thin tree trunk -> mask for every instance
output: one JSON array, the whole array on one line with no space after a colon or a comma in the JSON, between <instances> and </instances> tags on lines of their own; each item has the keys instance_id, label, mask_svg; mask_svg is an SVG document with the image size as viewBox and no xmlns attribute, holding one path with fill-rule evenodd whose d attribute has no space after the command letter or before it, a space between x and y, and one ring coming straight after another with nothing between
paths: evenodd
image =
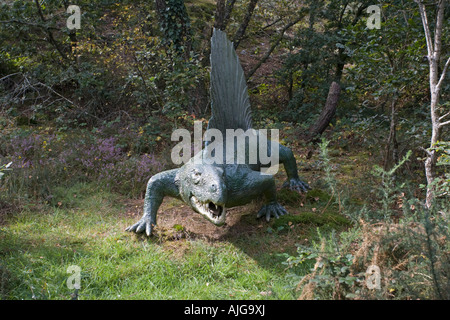
<instances>
[{"instance_id":1,"label":"thin tree trunk","mask_svg":"<svg viewBox=\"0 0 450 320\"><path fill-rule=\"evenodd\" d=\"M435 187L434 183L436 174L436 164L438 155L434 147L441 137L442 129L445 125L450 124L450 121L441 122L449 113L442 116L439 113L439 102L440 92L446 73L448 67L450 63L450 57L447 61L440 76L439 75L439 64L441 53L441 46L442 32L444 21L444 11L447 0L439 0L437 4L437 14L435 27L434 40L431 35L426 9L424 3L420 0L415 0L418 4L420 14L424 30L426 40L429 65L429 78L431 99L430 104L431 125L432 131L429 148L426 151L427 156L424 165L427 182L426 205L429 210L432 207L435 196Z\"/></svg>"},{"instance_id":2,"label":"thin tree trunk","mask_svg":"<svg viewBox=\"0 0 450 320\"><path fill-rule=\"evenodd\" d=\"M383 167L387 171L392 163L397 163L399 159L398 154L398 146L396 134L397 126L397 110L396 106L398 98L396 94L391 103L391 111L390 130L388 139L386 143L384 164Z\"/></svg>"},{"instance_id":3,"label":"thin tree trunk","mask_svg":"<svg viewBox=\"0 0 450 320\"><path fill-rule=\"evenodd\" d=\"M229 0L226 2L225 13L224 20L223 25L224 23L224 30L228 24L229 20L230 20L231 14L233 10L236 0Z\"/></svg>"},{"instance_id":4,"label":"thin tree trunk","mask_svg":"<svg viewBox=\"0 0 450 320\"><path fill-rule=\"evenodd\" d=\"M244 17L243 21L240 26L233 38L234 47L236 50L238 46L244 35L247 28L249 24L255 8L259 0L250 0L250 2L247 8L247 11Z\"/></svg>"},{"instance_id":5,"label":"thin tree trunk","mask_svg":"<svg viewBox=\"0 0 450 320\"><path fill-rule=\"evenodd\" d=\"M216 10L215 15L215 20L214 27L223 31L225 30L227 26L230 19L233 8L236 1L237 0L217 0Z\"/></svg>"},{"instance_id":6,"label":"thin tree trunk","mask_svg":"<svg viewBox=\"0 0 450 320\"><path fill-rule=\"evenodd\" d=\"M225 0L217 0L217 1L214 26L216 29L223 30L225 29L225 17L226 7Z\"/></svg>"},{"instance_id":7,"label":"thin tree trunk","mask_svg":"<svg viewBox=\"0 0 450 320\"><path fill-rule=\"evenodd\" d=\"M289 82L288 91L288 97L289 101L291 101L293 97L293 93L294 79L294 75L292 71L289 74L289 79L288 77Z\"/></svg>"},{"instance_id":8,"label":"thin tree trunk","mask_svg":"<svg viewBox=\"0 0 450 320\"><path fill-rule=\"evenodd\" d=\"M51 32L50 28L46 28L46 32L48 37L48 42L51 43L58 52L64 62L68 62L70 65L70 60L66 54L64 48L61 47L61 46L55 39L52 32ZM41 5L38 0L34 0L38 13L38 14L42 22L47 22L47 21L42 11Z\"/></svg>"},{"instance_id":9,"label":"thin tree trunk","mask_svg":"<svg viewBox=\"0 0 450 320\"><path fill-rule=\"evenodd\" d=\"M314 140L317 136L322 134L328 126L335 114L337 107L341 90L340 85L336 82L332 82L329 91L326 103L318 119L315 124L310 127L309 132L310 137L309 138L310 141Z\"/></svg>"},{"instance_id":10,"label":"thin tree trunk","mask_svg":"<svg viewBox=\"0 0 450 320\"><path fill-rule=\"evenodd\" d=\"M279 44L281 41L283 37L285 32L290 28L299 22L303 17L303 15L295 20L291 22L290 22L284 26L275 42L273 43L269 49L258 63L251 69L246 77L247 80L251 78L256 71L260 68L263 63L265 63L275 49Z\"/></svg>"}]
</instances>

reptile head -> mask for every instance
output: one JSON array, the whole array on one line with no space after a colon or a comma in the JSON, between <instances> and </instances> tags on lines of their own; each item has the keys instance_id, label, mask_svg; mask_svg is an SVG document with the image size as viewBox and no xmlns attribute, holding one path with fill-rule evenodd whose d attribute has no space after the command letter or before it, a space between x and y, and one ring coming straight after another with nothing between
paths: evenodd
<instances>
[{"instance_id":1,"label":"reptile head","mask_svg":"<svg viewBox=\"0 0 450 320\"><path fill-rule=\"evenodd\" d=\"M224 170L219 166L202 164L202 165L185 166L178 177L178 183L180 187L180 193L184 201L190 205L194 211L199 213L212 223L219 226L225 224L226 212L225 206L227 191L224 178Z\"/></svg>"}]
</instances>

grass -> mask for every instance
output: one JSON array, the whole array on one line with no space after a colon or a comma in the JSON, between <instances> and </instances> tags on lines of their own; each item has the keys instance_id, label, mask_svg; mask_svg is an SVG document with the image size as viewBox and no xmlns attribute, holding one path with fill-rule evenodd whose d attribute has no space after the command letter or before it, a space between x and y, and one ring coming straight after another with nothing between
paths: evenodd
<instances>
[{"instance_id":1,"label":"grass","mask_svg":"<svg viewBox=\"0 0 450 320\"><path fill-rule=\"evenodd\" d=\"M210 241L203 239L191 239L169 240L156 236L149 239L124 232L124 228L136 220L136 216L124 216L124 205L116 196L106 192L90 192L90 186L81 184L67 190L66 199L60 199L61 206L45 206L47 212L28 209L8 217L0 230L1 284L1 294L3 299L69 299L74 292L68 289L66 282L71 273L67 273L68 266L75 265L81 267L81 288L78 299L295 299L295 292L291 290L279 257L272 251L259 253L254 258L245 252L256 252L256 247L267 246L276 235L270 234L264 239L256 238L244 247L245 242L242 238L234 241ZM72 200L68 206L63 205L68 199ZM274 247L275 253L280 248Z\"/></svg>"},{"instance_id":2,"label":"grass","mask_svg":"<svg viewBox=\"0 0 450 320\"><path fill-rule=\"evenodd\" d=\"M255 219L261 204L257 202L230 210L226 227L217 228L194 213L184 203L174 199L165 199L158 213L158 226L151 238L124 232L125 228L138 220L142 213L143 201L130 199L101 189L96 184L78 183L68 187L61 185L53 187L52 198L37 207L30 204L23 206L21 212L10 212L0 223L0 299L70 299L74 291L67 287L67 280L72 275L66 271L69 266L75 265L81 267L81 288L78 294L78 299L253 299L297 299L296 282L288 276L290 272L283 263L288 255L295 255L298 243L307 245L317 237L319 227L322 235L333 230L342 231L351 225L342 215L335 199L316 183L312 191L301 195L289 190L278 190L278 199L290 214L268 222ZM315 181L321 172L313 170L304 173L307 180ZM283 169L277 177L277 185L281 185L286 177ZM305 265L295 272L307 274L312 266Z\"/></svg>"}]
</instances>

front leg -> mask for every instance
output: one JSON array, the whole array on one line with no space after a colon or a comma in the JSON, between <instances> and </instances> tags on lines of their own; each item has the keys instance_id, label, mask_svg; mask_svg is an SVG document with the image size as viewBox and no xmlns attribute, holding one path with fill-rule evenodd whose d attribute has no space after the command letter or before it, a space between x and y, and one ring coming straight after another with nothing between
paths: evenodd
<instances>
[{"instance_id":1,"label":"front leg","mask_svg":"<svg viewBox=\"0 0 450 320\"><path fill-rule=\"evenodd\" d=\"M179 169L174 169L172 170L164 171L157 174L150 178L147 185L146 193L144 203L144 213L141 219L133 225L126 228L126 231L140 233L144 231L146 232L147 236L150 236L156 223L156 218L157 212L165 196L169 196L179 198L179 189L175 182L175 176Z\"/></svg>"},{"instance_id":2,"label":"front leg","mask_svg":"<svg viewBox=\"0 0 450 320\"><path fill-rule=\"evenodd\" d=\"M298 171L297 167L296 160L291 149L280 144L279 153L280 162L283 163L288 178L284 183L282 187L288 187L292 190L300 191L301 192L305 192L311 189L309 185L301 180L298 175Z\"/></svg>"},{"instance_id":3,"label":"front leg","mask_svg":"<svg viewBox=\"0 0 450 320\"><path fill-rule=\"evenodd\" d=\"M299 178L296 160L293 153L290 148L286 147L275 141L269 140L267 142L267 155L271 157L272 145L274 149L278 148L279 153L278 156L279 163L282 163L284 167L287 174L287 181L283 185L283 187L288 187L292 190L301 192L305 192L309 189L311 189L308 184L304 182ZM261 170L261 164L260 162L256 165L249 165L254 170Z\"/></svg>"},{"instance_id":4,"label":"front leg","mask_svg":"<svg viewBox=\"0 0 450 320\"><path fill-rule=\"evenodd\" d=\"M261 175L258 180L259 187L263 192L266 200L266 204L260 209L257 215L257 218L265 217L267 222L269 222L271 217L279 218L281 215L288 214L284 207L277 202L276 191L276 187L274 178L270 175L265 175L260 173L256 173Z\"/></svg>"}]
</instances>

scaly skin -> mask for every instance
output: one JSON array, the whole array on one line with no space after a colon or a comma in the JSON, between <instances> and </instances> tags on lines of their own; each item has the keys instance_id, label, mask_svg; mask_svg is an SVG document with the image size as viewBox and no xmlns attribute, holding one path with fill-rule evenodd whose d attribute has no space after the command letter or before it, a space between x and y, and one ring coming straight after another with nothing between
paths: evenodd
<instances>
[{"instance_id":1,"label":"scaly skin","mask_svg":"<svg viewBox=\"0 0 450 320\"><path fill-rule=\"evenodd\" d=\"M178 186L175 183L175 177L179 169L174 169L172 170L164 171L157 174L150 178L147 185L146 193L144 203L144 213L141 219L135 224L127 228L126 231L139 233L144 232L149 236L151 235L153 229L156 224L156 218L157 212L165 196L169 196L177 198L180 198Z\"/></svg>"},{"instance_id":2,"label":"scaly skin","mask_svg":"<svg viewBox=\"0 0 450 320\"><path fill-rule=\"evenodd\" d=\"M125 230L138 233L144 232L150 236L156 223L157 212L165 196L173 197L182 200L194 210L201 213L191 200L193 196L203 203L213 203L219 207L228 208L245 205L261 195L265 198L266 202L258 213L257 218L265 217L268 222L272 216L276 218L288 212L277 202L275 181L273 175L263 174L256 169L261 165L233 164L218 165L212 164L194 164L193 158L180 168L161 172L153 176L148 182L144 204L144 213L141 219L135 224ZM288 187L292 190L304 192L310 188L307 184L299 179L296 162L292 152L289 148L279 145L280 162L285 168L288 178L282 187ZM220 217L220 221L216 221L207 214L202 214L215 225L222 225L225 221L225 209ZM195 157L201 157L206 153L202 152Z\"/></svg>"},{"instance_id":3,"label":"scaly skin","mask_svg":"<svg viewBox=\"0 0 450 320\"><path fill-rule=\"evenodd\" d=\"M261 173L262 166L258 156L255 164L249 164L249 152L258 149L250 149L246 141L246 151L247 155L245 164L232 163L223 165L213 164L206 164L212 162L208 152L208 146L180 168L166 171L157 174L150 179L147 185L144 207L144 214L138 222L125 230L138 233L144 232L150 236L156 223L157 212L165 196L175 197L182 200L194 210L216 225L224 225L226 216L226 208L244 205L261 195L265 197L266 202L258 213L257 218L265 217L268 222L271 217L278 217L287 213L285 209L277 202L275 181L272 175ZM250 104L245 81L245 76L232 44L226 37L224 32L215 29L211 41L211 104L212 115L208 124L208 129L217 129L224 135L228 129L240 129L246 131L252 128ZM271 145L275 143L274 149L279 151L279 162L284 165L288 178L283 186L301 192L307 191L310 187L299 179L296 162L291 149L269 140L267 144L267 156L271 155ZM258 135L257 144L261 143Z\"/></svg>"}]
</instances>

